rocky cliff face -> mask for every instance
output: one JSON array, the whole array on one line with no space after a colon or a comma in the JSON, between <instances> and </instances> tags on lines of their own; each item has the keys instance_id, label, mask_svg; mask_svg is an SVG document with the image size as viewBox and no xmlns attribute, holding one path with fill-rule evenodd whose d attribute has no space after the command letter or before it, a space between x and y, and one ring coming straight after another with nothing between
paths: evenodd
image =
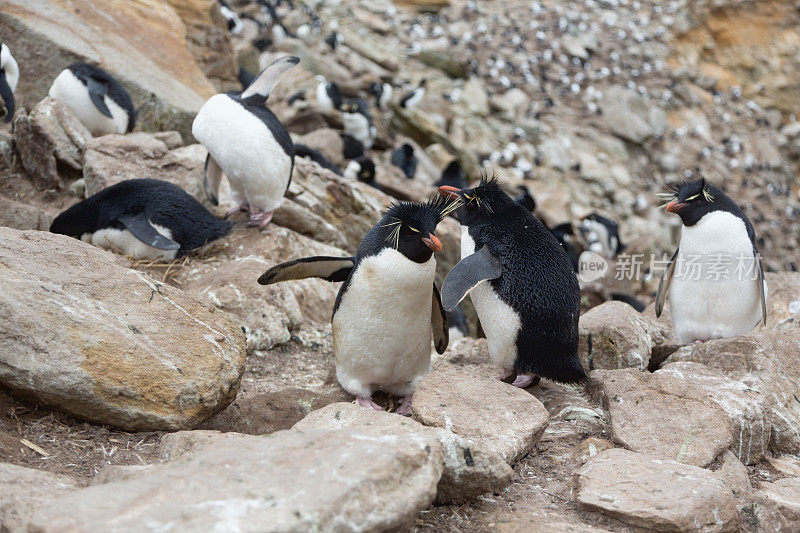
<instances>
[{"instance_id":1,"label":"rocky cliff face","mask_svg":"<svg viewBox=\"0 0 800 533\"><path fill-rule=\"evenodd\" d=\"M280 3L280 31L256 1L232 1L244 28L233 36L213 0L93 1L10 1L0 11L0 34L21 65L17 117L0 132L0 486L0 529L47 531L175 527L179 529L561 531L796 531L800 504L800 276L797 272L800 233L798 9L795 2L726 0L657 2L644 0L503 2L358 0ZM410 419L394 414L395 398L378 396L388 414L360 409L335 381L329 318L339 285L312 279L262 288L255 279L275 263L306 255L350 255L392 199L425 200L444 169L455 158L470 179L493 171L509 191L524 185L537 202L537 216L552 226L597 212L617 221L626 255L642 254L641 275L633 280L615 278L627 257L610 258L607 276L584 285L579 354L591 381L577 388L545 381L524 391L499 382L468 302L464 306L474 337L453 341L418 388ZM381 111L370 105L377 132L374 150L377 188L337 175L306 158L297 158L286 200L268 227L259 232L236 213L233 233L175 261L134 260L46 231L53 217L75 202L123 179L148 177L174 182L220 216L232 205L224 181L218 208L209 203L201 187L206 150L188 134L194 113L211 94L235 87L238 67L256 72L282 52L302 58L270 96L269 105L293 136L343 168L341 113L319 106L316 74L338 83L345 97L364 96L372 82L392 83L396 101ZM677 242L677 219L657 208L666 183L702 174L736 200L754 224L769 283L768 324L745 336L681 346L669 317L607 299L620 292L651 304L658 279L648 260L672 252ZM120 79L142 110L136 133L94 138L60 103L44 97L55 74L75 60L96 61ZM438 279L460 259L460 227L450 218L439 225ZM405 142L413 146L419 163L413 181L391 164L391 151ZM426 95L416 108L401 108L398 97L427 79ZM335 31L342 38L335 50L323 41Z\"/></svg>"}]
</instances>

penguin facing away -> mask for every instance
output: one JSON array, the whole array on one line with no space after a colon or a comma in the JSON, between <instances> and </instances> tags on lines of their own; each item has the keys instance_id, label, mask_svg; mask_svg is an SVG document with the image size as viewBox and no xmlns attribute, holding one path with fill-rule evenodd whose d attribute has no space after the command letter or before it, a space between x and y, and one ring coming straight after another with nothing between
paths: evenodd
<instances>
[{"instance_id":1,"label":"penguin facing away","mask_svg":"<svg viewBox=\"0 0 800 533\"><path fill-rule=\"evenodd\" d=\"M117 183L70 207L55 218L50 227L50 232L71 236L103 248L115 250L135 258L170 259L183 256L191 250L226 235L232 229L232 223L215 217L190 195L178 186L168 182L152 179L134 179Z\"/></svg>"},{"instance_id":2,"label":"penguin facing away","mask_svg":"<svg viewBox=\"0 0 800 533\"><path fill-rule=\"evenodd\" d=\"M490 357L503 371L502 379L517 374L513 385L525 388L542 377L562 382L573 383L585 380L586 376L578 357L578 321L580 310L580 292L578 282L567 254L545 226L501 189L495 178L484 178L476 188L459 190L448 186L439 187L440 193L454 199L460 199L463 205L457 209L457 217L462 226L461 241L461 260L448 274L443 284L442 295L445 309L453 309L469 292L487 338Z\"/></svg>"},{"instance_id":3,"label":"penguin facing away","mask_svg":"<svg viewBox=\"0 0 800 533\"><path fill-rule=\"evenodd\" d=\"M317 277L331 281L344 281L337 296L332 316L332 324L337 378L343 389L356 396L357 404L381 410L370 398L375 391L382 390L402 398L398 414L410 413L410 399L420 380L430 371L431 333L438 353L444 353L448 343L447 319L434 281L436 261L433 253L442 250L441 243L435 235L436 226L454 206L438 198L424 204L403 201L393 204L382 219L364 235L355 257L309 257L283 263L270 268L257 280L264 285L290 280Z\"/></svg>"},{"instance_id":4,"label":"penguin facing away","mask_svg":"<svg viewBox=\"0 0 800 533\"><path fill-rule=\"evenodd\" d=\"M6 44L0 42L0 97L5 107L5 116L4 121L7 123L13 119L15 108L14 94L19 80L19 68L17 63Z\"/></svg>"},{"instance_id":5,"label":"penguin facing away","mask_svg":"<svg viewBox=\"0 0 800 533\"><path fill-rule=\"evenodd\" d=\"M436 184L437 187L442 186L449 186L458 189L464 189L468 187L465 175L459 162L455 159L449 163L442 172L440 179Z\"/></svg>"},{"instance_id":6,"label":"penguin facing away","mask_svg":"<svg viewBox=\"0 0 800 533\"><path fill-rule=\"evenodd\" d=\"M656 316L661 316L667 295L669 296L673 323L679 340L684 343L748 334L760 322L766 325L766 300L768 291L755 241L754 228L742 209L722 191L702 179L671 186L673 192L661 194L667 199L666 210L679 216L683 223L679 244L662 276L656 298Z\"/></svg>"},{"instance_id":7,"label":"penguin facing away","mask_svg":"<svg viewBox=\"0 0 800 533\"><path fill-rule=\"evenodd\" d=\"M204 175L204 185L206 193L213 204L218 206L218 191L223 171L228 178L234 201L237 205L229 211L229 215L239 210L250 212L250 224L263 228L271 221L273 213L282 203L290 182L295 156L294 145L288 132L278 119L265 105L271 91L284 73L299 62L298 57L286 56L276 60L264 69L247 89L242 92L234 91L215 95L204 104L193 122L192 135L208 149Z\"/></svg>"},{"instance_id":8,"label":"penguin facing away","mask_svg":"<svg viewBox=\"0 0 800 533\"><path fill-rule=\"evenodd\" d=\"M404 143L402 146L394 150L391 155L391 160L392 164L400 168L408 179L413 179L416 171L418 161L415 155L413 147L409 143Z\"/></svg>"},{"instance_id":9,"label":"penguin facing away","mask_svg":"<svg viewBox=\"0 0 800 533\"><path fill-rule=\"evenodd\" d=\"M66 104L94 137L110 134L124 134L132 131L135 125L136 113L130 95L114 77L102 69L90 64L78 62L69 66L58 75L49 89L48 95Z\"/></svg>"}]
</instances>

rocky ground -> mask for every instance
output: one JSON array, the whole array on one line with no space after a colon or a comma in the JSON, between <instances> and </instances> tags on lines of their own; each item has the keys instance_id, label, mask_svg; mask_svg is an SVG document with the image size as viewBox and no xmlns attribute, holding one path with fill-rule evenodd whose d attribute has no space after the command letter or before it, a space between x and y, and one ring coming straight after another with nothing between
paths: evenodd
<instances>
[{"instance_id":1,"label":"rocky ground","mask_svg":"<svg viewBox=\"0 0 800 533\"><path fill-rule=\"evenodd\" d=\"M576 531L795 531L800 529L800 274L796 273L800 232L800 124L796 120L800 82L800 15L795 2L599 0L580 2L351 1L282 3L277 12L292 36L279 43L274 27L231 37L213 0L55 2L11 0L0 13L0 32L22 68L16 118L0 132L0 481L0 531L193 529L292 530ZM425 199L453 157L475 178L481 169L495 172L509 190L524 184L536 199L539 217L548 223L575 222L595 210L618 221L626 252L660 256L674 250L678 220L657 209L666 182L703 174L739 202L754 224L770 285L768 326L741 337L681 347L668 318L608 300L611 292L631 294L650 304L658 277L648 274L633 282L606 277L583 288L580 356L592 380L583 388L544 382L524 392L494 380L484 339L454 340L415 394L412 418L358 409L332 376L333 348L328 320L338 286L315 280L263 287L254 280L272 264L304 255L351 253L393 197ZM201 185L205 149L191 139L191 119L207 96L236 86L236 65L256 71L280 52L302 58L270 97L270 105L293 135L342 163L335 144L342 116L316 105L314 75L337 82L347 96L365 95L370 82L387 80L400 94L427 79L427 94L418 108L372 110L379 134L373 151L383 192L298 158L286 202L265 231L248 228L242 216L232 234L172 263L129 259L46 231L53 216L82 198L123 179L151 177L175 182L208 206ZM125 83L142 112L136 133L93 138L65 107L45 97L52 78L75 58L97 60ZM440 225L439 276L459 259L459 225L449 218ZM411 142L420 161L415 180L408 180L388 161L392 148ZM238 1L233 9L265 21L257 2ZM322 41L334 30L343 38L335 51ZM251 45L265 35L274 41L263 53ZM377 398L391 412L393 398Z\"/></svg>"}]
</instances>

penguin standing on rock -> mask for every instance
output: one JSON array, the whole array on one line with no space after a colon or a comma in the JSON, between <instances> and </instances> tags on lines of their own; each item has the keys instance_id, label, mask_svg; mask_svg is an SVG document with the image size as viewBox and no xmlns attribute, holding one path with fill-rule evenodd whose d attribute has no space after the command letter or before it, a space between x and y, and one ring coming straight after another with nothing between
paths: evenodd
<instances>
[{"instance_id":1,"label":"penguin standing on rock","mask_svg":"<svg viewBox=\"0 0 800 533\"><path fill-rule=\"evenodd\" d=\"M369 93L374 96L377 108L382 111L387 109L389 102L391 102L393 94L393 87L388 83L373 82L369 87Z\"/></svg>"},{"instance_id":2,"label":"penguin standing on rock","mask_svg":"<svg viewBox=\"0 0 800 533\"><path fill-rule=\"evenodd\" d=\"M382 409L370 398L375 391L382 390L402 398L398 414L410 413L410 399L419 382L430 370L431 331L437 353L444 353L448 343L447 321L434 280L436 263L434 253L442 250L441 242L435 235L436 226L453 206L438 198L427 203L399 202L390 207L385 216L363 237L355 257L310 257L279 264L266 271L257 281L264 285L295 279L318 277L332 282L344 281L337 296L332 317L332 324L337 378L343 389L356 396L356 404L375 409Z\"/></svg>"},{"instance_id":3,"label":"penguin standing on rock","mask_svg":"<svg viewBox=\"0 0 800 533\"><path fill-rule=\"evenodd\" d=\"M6 44L0 42L0 97L5 107L5 123L10 122L13 118L15 107L14 93L16 89L19 79L19 68L17 63Z\"/></svg>"},{"instance_id":4,"label":"penguin standing on rock","mask_svg":"<svg viewBox=\"0 0 800 533\"><path fill-rule=\"evenodd\" d=\"M343 120L345 133L359 141L367 151L372 147L377 136L377 130L373 124L371 116L369 112L367 103L362 98L355 98L347 101L343 108Z\"/></svg>"},{"instance_id":5,"label":"penguin standing on rock","mask_svg":"<svg viewBox=\"0 0 800 533\"><path fill-rule=\"evenodd\" d=\"M656 316L661 316L667 295L669 295L672 318L678 339L684 343L748 334L760 322L766 325L766 308L767 288L755 240L754 228L742 209L720 190L702 179L672 186L672 193L664 193L666 211L679 215L683 223L679 245L663 274L656 297Z\"/></svg>"},{"instance_id":6,"label":"penguin standing on rock","mask_svg":"<svg viewBox=\"0 0 800 533\"><path fill-rule=\"evenodd\" d=\"M580 311L580 289L568 256L550 232L539 220L502 190L496 180L484 178L476 188L459 190L448 186L440 187L439 192L448 197L461 200L463 204L456 212L462 226L461 241L461 260L446 276L442 290L444 309L453 309L469 292L487 338L490 357L503 371L502 379L515 375L513 385L524 388L531 385L541 377L568 383L584 381L586 376L578 357L578 322Z\"/></svg>"},{"instance_id":7,"label":"penguin standing on rock","mask_svg":"<svg viewBox=\"0 0 800 533\"><path fill-rule=\"evenodd\" d=\"M62 71L55 79L48 92L49 96L60 101L70 108L83 125L88 129L93 136L100 136L110 134L124 134L132 131L135 125L136 113L130 96L120 83L107 72L93 65L78 62L71 65Z\"/></svg>"},{"instance_id":8,"label":"penguin standing on rock","mask_svg":"<svg viewBox=\"0 0 800 533\"><path fill-rule=\"evenodd\" d=\"M415 106L420 103L425 94L425 90L426 80L423 79L420 83L418 87L407 93L401 98L400 103L400 107L405 108L410 108Z\"/></svg>"},{"instance_id":9,"label":"penguin standing on rock","mask_svg":"<svg viewBox=\"0 0 800 533\"><path fill-rule=\"evenodd\" d=\"M72 206L55 218L50 228L50 232L71 236L100 247L118 251L135 258L164 259L168 260L183 256L191 250L227 234L232 229L232 223L215 217L191 196L178 186L168 182L151 179L132 179L115 184Z\"/></svg>"},{"instance_id":10,"label":"penguin standing on rock","mask_svg":"<svg viewBox=\"0 0 800 533\"><path fill-rule=\"evenodd\" d=\"M288 56L276 60L260 73L250 86L242 92L230 92L213 96L203 106L192 124L192 135L209 150L205 166L204 182L205 190L213 205L218 205L218 191L223 171L228 178L234 200L238 205L229 211L229 215L239 210L250 212L250 224L263 228L271 221L274 210L280 206L290 182L295 156L294 145L288 132L278 119L265 105L271 91L284 73L299 62L298 57Z\"/></svg>"},{"instance_id":11,"label":"penguin standing on rock","mask_svg":"<svg viewBox=\"0 0 800 533\"><path fill-rule=\"evenodd\" d=\"M329 82L322 76L318 74L315 78L318 83L316 94L317 100L320 105L325 108L338 110L341 109L343 102L343 97L339 88L335 83Z\"/></svg>"}]
</instances>

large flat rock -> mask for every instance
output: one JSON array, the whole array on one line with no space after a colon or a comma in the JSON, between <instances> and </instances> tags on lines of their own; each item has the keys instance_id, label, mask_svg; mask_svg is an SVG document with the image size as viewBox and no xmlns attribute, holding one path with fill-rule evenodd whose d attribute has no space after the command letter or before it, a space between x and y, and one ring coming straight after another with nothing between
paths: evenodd
<instances>
[{"instance_id":1,"label":"large flat rock","mask_svg":"<svg viewBox=\"0 0 800 533\"><path fill-rule=\"evenodd\" d=\"M71 491L76 489L76 481L70 477L49 472L4 463L0 463L0 523L0 530L4 533L14 533L27 531L31 516L36 508Z\"/></svg>"},{"instance_id":2,"label":"large flat rock","mask_svg":"<svg viewBox=\"0 0 800 533\"><path fill-rule=\"evenodd\" d=\"M437 441L414 435L365 435L355 431L315 432L283 431L262 437L222 438L179 460L116 482L106 483L77 491L40 508L32 518L31 529L42 533L68 531L74 532L164 530L187 531L383 531L407 525L419 512L433 501L441 472L441 449Z\"/></svg>"},{"instance_id":3,"label":"large flat rock","mask_svg":"<svg viewBox=\"0 0 800 533\"><path fill-rule=\"evenodd\" d=\"M169 430L191 427L214 415L235 399L246 356L244 336L239 326L225 313L206 306L180 290L159 283L140 272L119 266L115 255L69 237L36 231L20 231L0 227L0 352L0 383L14 392L89 421L130 430Z\"/></svg>"},{"instance_id":4,"label":"large flat rock","mask_svg":"<svg viewBox=\"0 0 800 533\"><path fill-rule=\"evenodd\" d=\"M413 418L428 426L440 427L478 443L486 450L498 454L511 465L529 452L542 436L549 421L549 413L542 403L529 393L495 379L482 376L477 373L458 369L443 363L421 381L412 399Z\"/></svg>"},{"instance_id":5,"label":"large flat rock","mask_svg":"<svg viewBox=\"0 0 800 533\"><path fill-rule=\"evenodd\" d=\"M671 461L659 460L623 449L611 449L598 454L575 474L578 504L585 509L596 510L633 525L655 531L705 532L734 531L738 529L738 516L731 489L707 470Z\"/></svg>"}]
</instances>

